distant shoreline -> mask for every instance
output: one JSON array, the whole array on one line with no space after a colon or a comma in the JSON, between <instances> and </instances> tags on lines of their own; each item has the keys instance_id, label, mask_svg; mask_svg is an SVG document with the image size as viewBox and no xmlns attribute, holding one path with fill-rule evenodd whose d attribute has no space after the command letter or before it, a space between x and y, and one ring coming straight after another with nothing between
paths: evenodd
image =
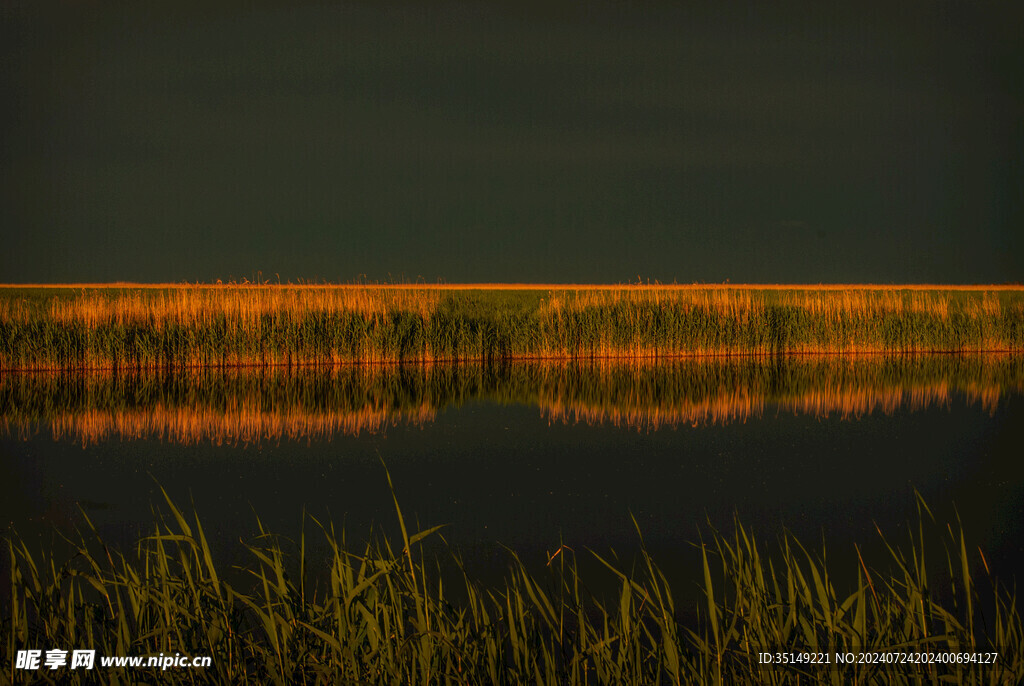
<instances>
[{"instance_id":1,"label":"distant shoreline","mask_svg":"<svg viewBox=\"0 0 1024 686\"><path fill-rule=\"evenodd\" d=\"M143 369L492 361L532 359L654 359L722 355L1005 352L1024 352L1024 286L876 286L626 285L622 286L349 284L344 286L231 284L227 285L6 286L0 293L0 370Z\"/></svg>"},{"instance_id":2,"label":"distant shoreline","mask_svg":"<svg viewBox=\"0 0 1024 686\"><path fill-rule=\"evenodd\" d=\"M165 289L179 288L224 289L240 288L329 289L391 289L414 290L418 289L463 290L619 290L629 289L650 290L690 290L713 289L740 290L817 290L825 291L846 290L919 290L980 291L1024 291L1024 284L784 284L696 283L689 284L635 283L607 284L495 283L348 283L343 284L325 283L201 283L155 283L112 282L108 283L38 283L14 284L0 283L0 289Z\"/></svg>"}]
</instances>

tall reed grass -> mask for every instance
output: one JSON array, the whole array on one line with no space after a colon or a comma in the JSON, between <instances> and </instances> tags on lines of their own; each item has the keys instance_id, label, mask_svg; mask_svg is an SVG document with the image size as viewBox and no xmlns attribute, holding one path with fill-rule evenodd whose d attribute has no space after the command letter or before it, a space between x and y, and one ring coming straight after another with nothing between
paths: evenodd
<instances>
[{"instance_id":1,"label":"tall reed grass","mask_svg":"<svg viewBox=\"0 0 1024 686\"><path fill-rule=\"evenodd\" d=\"M183 512L169 500L155 516L152 533L127 552L108 549L86 518L67 558L34 549L16 536L9 537L10 591L4 603L0 659L11 682L83 683L87 678L107 683L272 684L323 683L380 684L918 684L922 683L1017 684L1024 675L1024 635L1015 593L995 578L958 528L939 529L946 547L936 558L925 556L926 525L932 526L925 505L902 547L885 540L891 557L876 569L860 558L855 586L837 589L826 561L789 535L768 546L738 521L730 534L713 530L698 544L701 593L696 607L682 607L670 581L643 547L632 562L593 552L616 593L590 593L573 548L563 544L537 570L511 553L505 585L486 589L470 579L453 553L432 557L422 546L441 535L436 528L410 532L395 499L400 538L380 538L353 551L332 524L308 518L298 541L283 541L257 525L257 537L245 545L249 562L233 574L215 560L198 517ZM100 656L210 655L213 665L206 669L61 671L20 672L12 666L18 649L94 648ZM920 665L836 664L836 653L954 653L976 661ZM801 663L770 667L760 664L759 654L828 655L830 666ZM315 537L327 545L325 560L310 554Z\"/></svg>"},{"instance_id":2,"label":"tall reed grass","mask_svg":"<svg viewBox=\"0 0 1024 686\"><path fill-rule=\"evenodd\" d=\"M451 360L569 359L671 357L687 355L759 355L823 352L1024 351L1024 289L865 288L655 287L448 290L444 288L244 286L154 288L0 289L0 369L136 369L362 363Z\"/></svg>"}]
</instances>

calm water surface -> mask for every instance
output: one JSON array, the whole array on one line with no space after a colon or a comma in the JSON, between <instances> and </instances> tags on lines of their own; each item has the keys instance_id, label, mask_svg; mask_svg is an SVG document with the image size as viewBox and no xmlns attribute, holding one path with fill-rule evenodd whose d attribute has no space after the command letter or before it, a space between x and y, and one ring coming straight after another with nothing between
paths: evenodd
<instances>
[{"instance_id":1,"label":"calm water surface","mask_svg":"<svg viewBox=\"0 0 1024 686\"><path fill-rule=\"evenodd\" d=\"M510 557L506 546L537 567L563 542L576 549L628 555L639 547L633 516L651 550L667 572L690 579L695 551L689 544L712 526L729 530L735 513L762 538L772 539L787 527L818 550L823 540L830 559L855 571L855 543L879 560L882 550L875 524L901 542L917 511L915 488L942 522L961 517L968 535L1001 577L1010 580L1023 560L1024 498L1024 362L1020 357L932 356L679 361L668 363L533 363L497 367L402 367L177 373L168 375L6 375L0 379L0 477L6 485L0 517L34 545L50 546L78 522L81 506L108 541L123 547L150 531L162 484L179 505L196 508L222 561L244 561L239 540L255 536L257 516L269 530L296 538L304 512L343 525L351 540L363 539L372 527L391 533L397 530L383 463L387 465L406 518L427 526L446 523L445 539L461 552L471 572L486 580L500 577Z\"/></svg>"}]
</instances>

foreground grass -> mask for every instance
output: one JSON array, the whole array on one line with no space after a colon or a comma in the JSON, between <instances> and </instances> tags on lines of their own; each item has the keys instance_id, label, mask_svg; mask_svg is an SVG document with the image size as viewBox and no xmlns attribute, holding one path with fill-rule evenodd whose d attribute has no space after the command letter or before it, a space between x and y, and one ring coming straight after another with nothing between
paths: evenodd
<instances>
[{"instance_id":1,"label":"foreground grass","mask_svg":"<svg viewBox=\"0 0 1024 686\"><path fill-rule=\"evenodd\" d=\"M605 288L572 287L455 289L436 287L314 287L234 285L209 287L84 287L76 289L0 288L0 369L149 369L200 366L336 364L436 360L506 360L526 358L592 359L609 357L654 358L688 355L763 355L826 352L1024 351L1024 290L1019 288L865 287L851 286L814 288L629 286Z\"/></svg>"},{"instance_id":2,"label":"foreground grass","mask_svg":"<svg viewBox=\"0 0 1024 686\"><path fill-rule=\"evenodd\" d=\"M16 536L9 541L11 591L3 624L3 661L13 682L74 683L83 671L14 670L14 655L19 649L94 648L100 656L167 655L212 656L210 668L157 670L96 667L89 677L109 682L144 683L559 684L758 684L921 683L1016 684L1024 675L1024 635L1015 597L990 576L974 577L975 561L961 530L945 529L946 552L936 565L924 556L926 507L905 548L886 543L891 556L880 573L861 560L853 592L837 592L825 563L787 535L770 551L738 522L730 535L714 531L700 546L701 599L695 613L677 605L670 582L644 550L631 565L597 556L618 591L610 597L589 593L572 550L564 546L552 554L542 574L534 576L514 554L504 587L483 589L465 575L457 558L431 563L420 547L437 529L410 533L395 502L401 534L352 551L330 524L311 523L329 550L325 566L312 570L306 534L290 545L263 531L247 548L251 561L240 570L250 581L234 584L224 579L230 573L216 564L198 517L187 517L168 500L169 515L156 517L153 532L130 554L108 549L87 522L69 559L34 553ZM969 662L922 665L858 664L836 666L837 654L869 652L966 654ZM828 656L831 666L798 664L769 668L758 664L762 652ZM456 589L443 579L460 578Z\"/></svg>"}]
</instances>

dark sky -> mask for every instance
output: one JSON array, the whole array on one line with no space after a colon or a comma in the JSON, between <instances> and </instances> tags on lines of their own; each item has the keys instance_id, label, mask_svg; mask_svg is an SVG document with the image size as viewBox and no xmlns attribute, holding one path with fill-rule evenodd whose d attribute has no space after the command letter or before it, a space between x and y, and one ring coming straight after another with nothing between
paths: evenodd
<instances>
[{"instance_id":1,"label":"dark sky","mask_svg":"<svg viewBox=\"0 0 1024 686\"><path fill-rule=\"evenodd\" d=\"M304 5L299 3L49 2L5 0L0 7L0 173L2 180L0 282L181 281L251 278L325 280L616 282L655 279L665 282L998 282L1024 280L1024 4L963 2L828 3L713 5L697 10L662 4L441 3Z\"/></svg>"}]
</instances>

